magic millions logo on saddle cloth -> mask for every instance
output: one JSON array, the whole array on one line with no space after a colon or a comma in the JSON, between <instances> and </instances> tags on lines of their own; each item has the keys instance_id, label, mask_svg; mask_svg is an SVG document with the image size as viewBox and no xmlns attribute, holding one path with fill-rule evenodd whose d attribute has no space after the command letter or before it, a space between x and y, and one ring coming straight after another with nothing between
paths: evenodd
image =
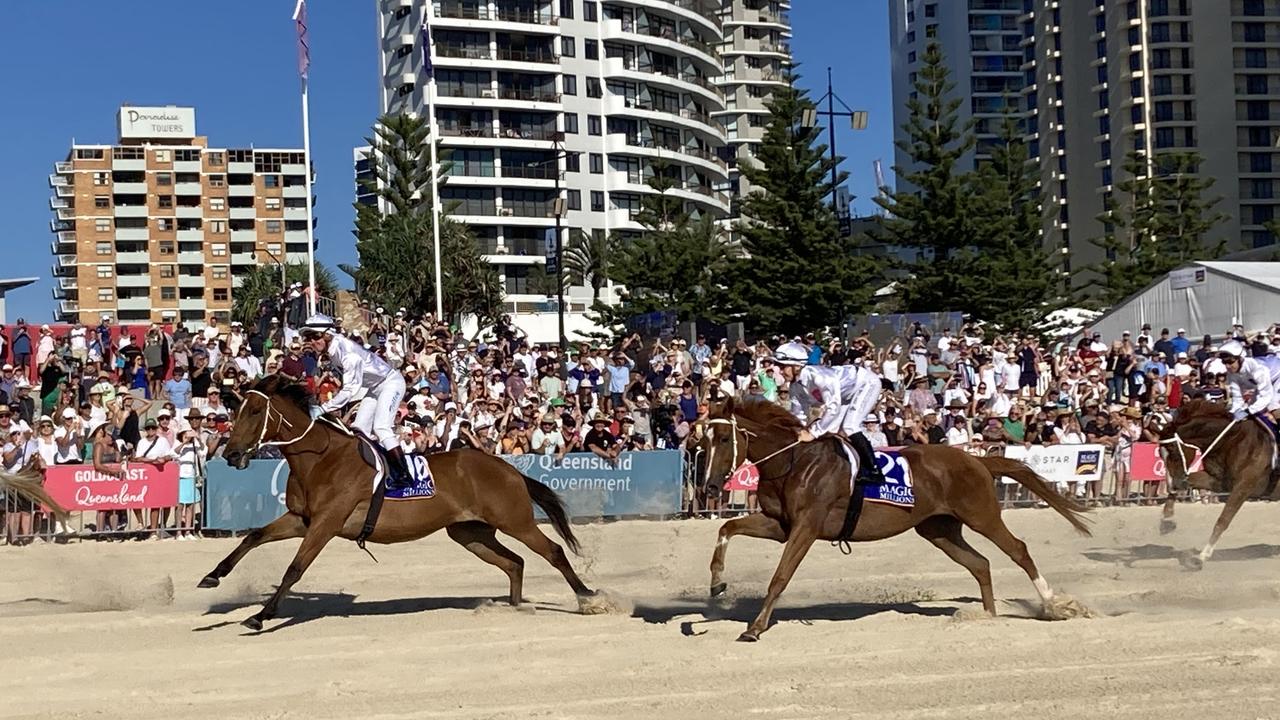
<instances>
[{"instance_id":1,"label":"magic millions logo on saddle cloth","mask_svg":"<svg viewBox=\"0 0 1280 720\"><path fill-rule=\"evenodd\" d=\"M405 459L410 472L411 482L407 487L394 489L386 488L384 499L405 500L427 499L435 496L436 490L426 455L418 454L406 454ZM359 445L362 458L370 465L376 469L374 487L385 478L388 471L388 463L381 450L363 436Z\"/></svg>"},{"instance_id":2,"label":"magic millions logo on saddle cloth","mask_svg":"<svg viewBox=\"0 0 1280 720\"><path fill-rule=\"evenodd\" d=\"M864 500L909 508L914 507L915 500L909 463L896 450L875 451L876 458L886 482L881 485L872 485L862 486Z\"/></svg>"}]
</instances>

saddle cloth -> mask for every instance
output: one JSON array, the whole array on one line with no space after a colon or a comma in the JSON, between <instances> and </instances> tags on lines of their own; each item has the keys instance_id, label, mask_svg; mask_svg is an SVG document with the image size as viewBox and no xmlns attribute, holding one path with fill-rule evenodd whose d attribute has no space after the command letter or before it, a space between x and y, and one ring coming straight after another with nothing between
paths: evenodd
<instances>
[{"instance_id":1,"label":"saddle cloth","mask_svg":"<svg viewBox=\"0 0 1280 720\"><path fill-rule=\"evenodd\" d=\"M405 459L410 472L410 481L406 487L393 489L389 487L385 488L385 498L398 500L423 499L433 497L436 490L426 455L407 452ZM377 490L378 486L387 477L390 464L385 455L385 451L379 444L360 434L359 448L362 459L375 470L373 489Z\"/></svg>"},{"instance_id":2,"label":"saddle cloth","mask_svg":"<svg viewBox=\"0 0 1280 720\"><path fill-rule=\"evenodd\" d=\"M842 447L850 463L851 472L850 485L852 493L860 490L865 500L909 508L914 507L915 501L910 468L908 462L895 450L876 450L875 455L885 482L879 485L861 484L857 482L859 467L857 455L849 443L843 442Z\"/></svg>"}]
</instances>

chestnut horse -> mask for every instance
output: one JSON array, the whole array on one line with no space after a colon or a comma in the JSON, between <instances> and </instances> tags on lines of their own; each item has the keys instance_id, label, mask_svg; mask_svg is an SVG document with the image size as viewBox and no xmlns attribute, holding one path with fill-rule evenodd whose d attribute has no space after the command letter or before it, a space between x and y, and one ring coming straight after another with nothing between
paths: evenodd
<instances>
[{"instance_id":1,"label":"chestnut horse","mask_svg":"<svg viewBox=\"0 0 1280 720\"><path fill-rule=\"evenodd\" d=\"M738 639L753 642L769 627L772 609L814 541L838 539L851 497L851 464L836 437L798 444L796 438L803 425L784 409L773 403L728 401L707 420L708 478L722 479L745 460L757 464L760 474L757 496L761 512L730 520L721 527L711 563L711 593L713 597L727 590L722 575L728 539L739 534L785 543L782 557L769 585L761 612ZM911 528L973 574L980 587L984 611L996 614L988 560L965 541L961 531L965 525L989 539L1025 571L1038 592L1048 616L1066 617L1081 611L1073 602L1055 595L1028 553L1026 545L1005 527L995 489L995 476L1009 476L1041 498L1083 534L1090 534L1082 518L1085 507L1059 494L1024 463L1006 458L979 458L947 446L911 446L900 451L912 474L915 504L910 508L876 502L865 502L851 542L865 542L890 538Z\"/></svg>"},{"instance_id":2,"label":"chestnut horse","mask_svg":"<svg viewBox=\"0 0 1280 720\"><path fill-rule=\"evenodd\" d=\"M1194 400L1181 405L1175 418L1161 432L1161 453L1165 461L1169 493L1164 504L1160 528L1163 535L1177 528L1173 517L1177 495L1191 487L1206 491L1228 493L1224 506L1213 528L1208 542L1196 557L1188 557L1183 564L1197 570L1212 556L1215 546L1245 501L1263 491L1270 476L1277 449L1274 435L1259 422L1251 418L1236 421L1224 405L1205 400ZM1199 466L1196 459L1199 452Z\"/></svg>"},{"instance_id":3,"label":"chestnut horse","mask_svg":"<svg viewBox=\"0 0 1280 720\"><path fill-rule=\"evenodd\" d=\"M247 394L223 453L226 462L243 470L260 445L278 444L289 466L284 515L264 527L253 531L198 584L202 588L215 587L251 549L266 543L300 537L303 541L276 591L259 612L241 624L260 631L263 621L275 617L280 601L334 536L354 541L362 530L373 489L375 471L360 456L357 436L328 419L313 420L309 415L310 398L305 387L275 375L263 379ZM545 536L534 520L533 503L542 509L572 551L579 547L560 499L549 487L520 473L502 459L476 450L462 450L430 455L430 467L437 494L424 499L386 499L369 542L388 544L418 540L444 527L450 537L483 560L503 570L509 578L511 605L522 602L523 559L500 543L494 534L497 529L519 540L561 572L576 595L582 612L596 612L595 595L578 577L560 546Z\"/></svg>"}]
</instances>

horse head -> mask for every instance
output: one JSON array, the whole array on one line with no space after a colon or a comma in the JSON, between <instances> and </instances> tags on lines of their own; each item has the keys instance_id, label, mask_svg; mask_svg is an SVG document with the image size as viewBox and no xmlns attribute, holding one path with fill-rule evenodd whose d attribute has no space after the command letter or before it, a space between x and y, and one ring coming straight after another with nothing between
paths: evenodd
<instances>
[{"instance_id":1,"label":"horse head","mask_svg":"<svg viewBox=\"0 0 1280 720\"><path fill-rule=\"evenodd\" d=\"M721 486L731 473L746 460L746 451L749 438L748 431L739 424L736 414L735 400L731 397L717 407L711 409L707 419L703 445L707 453L706 478L708 483Z\"/></svg>"},{"instance_id":2,"label":"horse head","mask_svg":"<svg viewBox=\"0 0 1280 720\"><path fill-rule=\"evenodd\" d=\"M246 394L223 452L223 456L228 464L241 469L247 468L250 460L263 444L291 442L301 438L310 427L309 394L305 386L291 381L279 375L271 375L262 379Z\"/></svg>"},{"instance_id":3,"label":"horse head","mask_svg":"<svg viewBox=\"0 0 1280 720\"><path fill-rule=\"evenodd\" d=\"M1190 475L1200 469L1203 458L1196 460L1233 419L1230 412L1220 404L1205 400L1192 400L1180 407L1174 420L1164 427L1160 436L1160 452L1165 464L1165 474L1171 490L1183 491L1188 487Z\"/></svg>"}]
</instances>

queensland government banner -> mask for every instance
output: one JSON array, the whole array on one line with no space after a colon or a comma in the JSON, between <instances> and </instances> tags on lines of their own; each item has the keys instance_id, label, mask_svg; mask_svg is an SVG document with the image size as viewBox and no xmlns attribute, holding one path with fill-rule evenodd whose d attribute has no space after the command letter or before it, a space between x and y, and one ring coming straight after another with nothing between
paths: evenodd
<instances>
[{"instance_id":1,"label":"queensland government banner","mask_svg":"<svg viewBox=\"0 0 1280 720\"><path fill-rule=\"evenodd\" d=\"M679 450L655 450L621 453L619 457L611 461L589 453L572 453L559 460L552 456L527 454L502 458L524 474L545 484L560 495L573 518L590 518L606 516L668 515L680 512L683 480L683 456Z\"/></svg>"},{"instance_id":2,"label":"queensland government banner","mask_svg":"<svg viewBox=\"0 0 1280 720\"><path fill-rule=\"evenodd\" d=\"M562 497L572 518L593 518L605 516L668 515L681 511L683 471L682 454L676 450L624 452L612 462L590 453L573 453L558 461L554 457L529 455L503 456L506 461L521 472L549 486ZM246 470L236 470L220 459L207 463L204 527L221 530L242 530L261 527L283 514L289 469L284 460L252 460Z\"/></svg>"},{"instance_id":3,"label":"queensland government banner","mask_svg":"<svg viewBox=\"0 0 1280 720\"><path fill-rule=\"evenodd\" d=\"M1005 457L1023 461L1037 473L1048 480L1058 483L1098 481L1102 479L1104 446L1095 444L1067 444L1047 446L1035 445L1028 447L1011 444L1005 448ZM1009 478L1002 478L1002 482L1011 485L1014 481Z\"/></svg>"}]
</instances>

